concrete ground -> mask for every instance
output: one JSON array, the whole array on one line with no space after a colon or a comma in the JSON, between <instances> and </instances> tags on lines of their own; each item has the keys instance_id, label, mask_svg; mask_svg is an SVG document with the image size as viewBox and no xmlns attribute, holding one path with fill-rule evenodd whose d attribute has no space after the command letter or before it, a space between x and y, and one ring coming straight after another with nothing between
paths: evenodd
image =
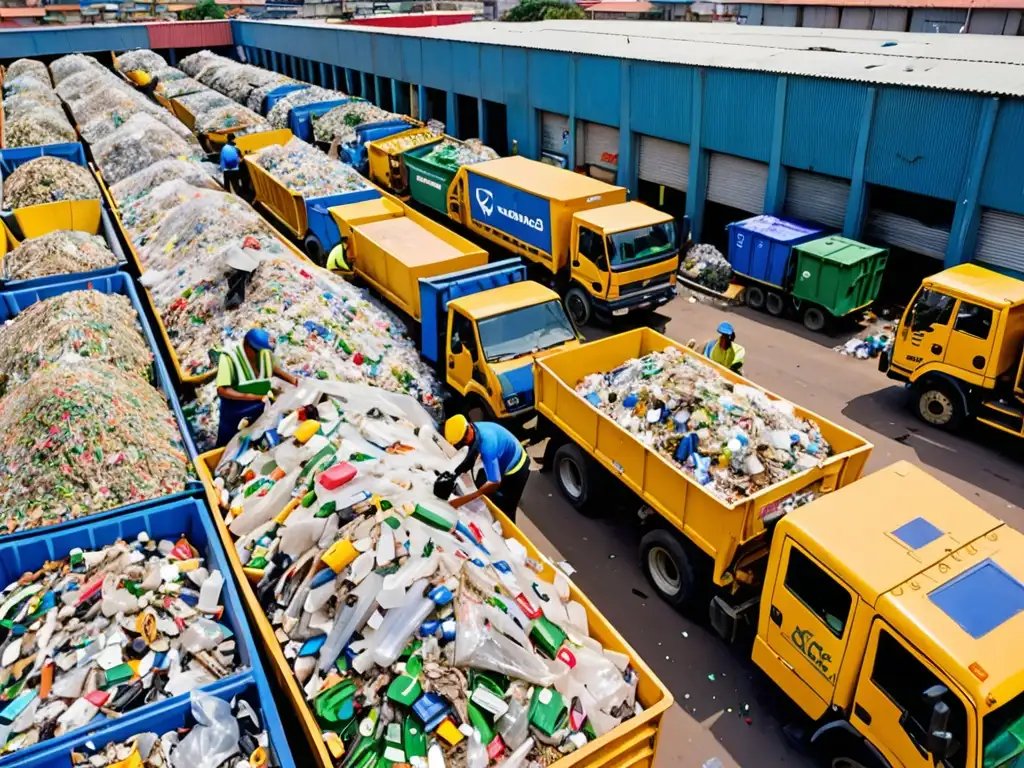
<instances>
[{"instance_id":1,"label":"concrete ground","mask_svg":"<svg viewBox=\"0 0 1024 768\"><path fill-rule=\"evenodd\" d=\"M520 524L544 552L577 568L573 578L673 693L676 703L663 727L657 766L699 766L716 755L726 767L810 766L814 763L783 736L782 725L791 720L792 709L785 697L753 666L742 650L728 647L713 635L701 616L682 616L655 597L640 569L637 556L639 537L636 521L620 514L598 519L585 519L562 499L550 474L534 471L521 503ZM921 424L905 407L902 388L877 371L876 362L843 356L831 349L853 334L848 332L832 338L807 332L799 323L739 308L723 308L680 296L647 322L678 340L711 338L723 318L732 322L747 353L744 374L762 386L864 436L876 446L866 469L869 473L902 459L912 461L975 503L1024 531L1024 487L1020 443L1010 436L976 427L959 436L948 435ZM586 328L588 340L609 334L607 330ZM530 450L539 458L542 446Z\"/></svg>"}]
</instances>

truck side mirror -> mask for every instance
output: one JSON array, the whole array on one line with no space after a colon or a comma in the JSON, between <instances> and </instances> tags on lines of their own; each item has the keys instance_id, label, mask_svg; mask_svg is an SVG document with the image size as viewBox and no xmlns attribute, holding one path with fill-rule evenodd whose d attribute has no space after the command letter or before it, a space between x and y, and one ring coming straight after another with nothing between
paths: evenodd
<instances>
[{"instance_id":1,"label":"truck side mirror","mask_svg":"<svg viewBox=\"0 0 1024 768\"><path fill-rule=\"evenodd\" d=\"M924 701L933 703L927 731L925 748L937 760L943 760L953 752L955 743L952 735L947 729L950 713L950 708L942 699L948 693L948 689L942 685L933 685L923 693Z\"/></svg>"},{"instance_id":2,"label":"truck side mirror","mask_svg":"<svg viewBox=\"0 0 1024 768\"><path fill-rule=\"evenodd\" d=\"M608 264L607 255L602 252L597 258L596 262L596 266L599 271L604 272L608 271Z\"/></svg>"},{"instance_id":3,"label":"truck side mirror","mask_svg":"<svg viewBox=\"0 0 1024 768\"><path fill-rule=\"evenodd\" d=\"M463 342L458 337L452 338L451 347L451 352L456 355L461 354L465 348Z\"/></svg>"}]
</instances>

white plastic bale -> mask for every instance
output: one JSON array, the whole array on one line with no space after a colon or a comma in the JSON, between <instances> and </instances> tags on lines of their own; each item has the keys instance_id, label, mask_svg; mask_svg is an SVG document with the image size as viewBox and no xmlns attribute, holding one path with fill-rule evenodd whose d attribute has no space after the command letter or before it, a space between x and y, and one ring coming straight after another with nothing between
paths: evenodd
<instances>
[{"instance_id":1,"label":"white plastic bale","mask_svg":"<svg viewBox=\"0 0 1024 768\"><path fill-rule=\"evenodd\" d=\"M317 103L338 100L347 98L342 92L322 88L315 86L310 87L288 93L277 102L268 113L268 120L274 128L287 128L290 111L296 107Z\"/></svg>"},{"instance_id":2,"label":"white plastic bale","mask_svg":"<svg viewBox=\"0 0 1024 768\"><path fill-rule=\"evenodd\" d=\"M54 85L58 86L67 78L79 72L94 70L106 71L96 58L87 55L75 53L59 58L50 64L50 70Z\"/></svg>"},{"instance_id":3,"label":"white plastic bale","mask_svg":"<svg viewBox=\"0 0 1024 768\"><path fill-rule=\"evenodd\" d=\"M159 161L133 174L110 187L110 192L120 209L132 202L150 193L164 183L177 180L191 186L216 190L216 184L202 166L195 162L173 158L167 158Z\"/></svg>"},{"instance_id":4,"label":"white plastic bale","mask_svg":"<svg viewBox=\"0 0 1024 768\"><path fill-rule=\"evenodd\" d=\"M187 142L161 122L149 114L140 113L133 116L108 136L94 144L92 148L93 156L108 184L114 184L142 169L160 160L172 158L200 158L201 154L196 146Z\"/></svg>"},{"instance_id":5,"label":"white plastic bale","mask_svg":"<svg viewBox=\"0 0 1024 768\"><path fill-rule=\"evenodd\" d=\"M124 52L118 55L118 67L120 71L125 73L140 70L151 72L156 69L167 66L167 61L160 55L149 49L139 49Z\"/></svg>"}]
</instances>

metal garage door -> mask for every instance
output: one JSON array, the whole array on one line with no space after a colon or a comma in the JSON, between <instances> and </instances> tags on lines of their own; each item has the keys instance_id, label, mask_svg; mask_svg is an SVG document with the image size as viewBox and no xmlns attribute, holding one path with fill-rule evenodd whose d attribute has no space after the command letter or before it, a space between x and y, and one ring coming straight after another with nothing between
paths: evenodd
<instances>
[{"instance_id":1,"label":"metal garage door","mask_svg":"<svg viewBox=\"0 0 1024 768\"><path fill-rule=\"evenodd\" d=\"M929 227L914 218L879 210L873 210L868 213L866 228L866 235L869 240L877 241L909 251L939 259L944 259L950 231Z\"/></svg>"},{"instance_id":2,"label":"metal garage door","mask_svg":"<svg viewBox=\"0 0 1024 768\"><path fill-rule=\"evenodd\" d=\"M567 155L569 151L569 120L567 116L549 112L541 112L542 136L542 150L562 155Z\"/></svg>"},{"instance_id":3,"label":"metal garage door","mask_svg":"<svg viewBox=\"0 0 1024 768\"><path fill-rule=\"evenodd\" d=\"M595 123L578 121L578 125L582 125L582 132L583 148L577 147L577 155L582 154L584 164L591 165L599 165L616 169L618 165L619 139L619 129Z\"/></svg>"},{"instance_id":4,"label":"metal garage door","mask_svg":"<svg viewBox=\"0 0 1024 768\"><path fill-rule=\"evenodd\" d=\"M727 205L745 211L758 214L763 212L765 191L768 175L768 165L763 163L720 153L712 153L710 159L707 197L709 201Z\"/></svg>"},{"instance_id":5,"label":"metal garage door","mask_svg":"<svg viewBox=\"0 0 1024 768\"><path fill-rule=\"evenodd\" d=\"M687 145L647 136L641 136L639 143L639 179L685 192L688 188L689 149Z\"/></svg>"},{"instance_id":6,"label":"metal garage door","mask_svg":"<svg viewBox=\"0 0 1024 768\"><path fill-rule=\"evenodd\" d=\"M786 215L812 222L820 223L840 230L843 225L850 189L850 182L819 174L796 170L791 170L788 174L784 211Z\"/></svg>"},{"instance_id":7,"label":"metal garage door","mask_svg":"<svg viewBox=\"0 0 1024 768\"><path fill-rule=\"evenodd\" d=\"M981 215L975 259L981 263L1024 272L1024 250L1021 245L1024 241L1024 216L996 211L986 210Z\"/></svg>"}]
</instances>

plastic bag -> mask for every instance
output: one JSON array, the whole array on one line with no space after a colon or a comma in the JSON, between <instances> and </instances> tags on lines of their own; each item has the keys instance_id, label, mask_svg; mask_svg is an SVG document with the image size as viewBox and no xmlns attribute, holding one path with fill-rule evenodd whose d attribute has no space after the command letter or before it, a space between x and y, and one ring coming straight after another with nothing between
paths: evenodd
<instances>
[{"instance_id":1,"label":"plastic bag","mask_svg":"<svg viewBox=\"0 0 1024 768\"><path fill-rule=\"evenodd\" d=\"M173 768L216 768L238 751L240 732L238 721L232 712L230 702L194 689L190 695L191 711L197 725L180 741L171 758Z\"/></svg>"}]
</instances>

